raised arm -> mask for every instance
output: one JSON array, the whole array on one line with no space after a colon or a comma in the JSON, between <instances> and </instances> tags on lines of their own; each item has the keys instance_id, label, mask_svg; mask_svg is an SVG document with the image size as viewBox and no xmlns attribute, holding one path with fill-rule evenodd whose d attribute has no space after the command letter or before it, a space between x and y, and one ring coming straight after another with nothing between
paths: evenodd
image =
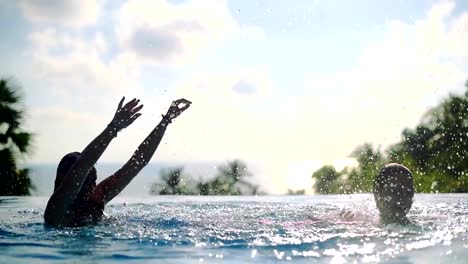
<instances>
[{"instance_id":1,"label":"raised arm","mask_svg":"<svg viewBox=\"0 0 468 264\"><path fill-rule=\"evenodd\" d=\"M119 104L113 119L109 125L90 143L85 147L80 156L66 174L61 184L56 190L50 198L47 205L44 216L46 222L58 226L66 224L71 220L70 207L78 194L90 170L101 156L111 141L117 134L121 130L132 124L141 114L137 112L142 108L143 105L138 106L140 100L134 99L122 106L125 98L123 97Z\"/></svg>"},{"instance_id":2,"label":"raised arm","mask_svg":"<svg viewBox=\"0 0 468 264\"><path fill-rule=\"evenodd\" d=\"M165 133L167 126L177 117L191 105L191 102L185 99L177 99L179 100L173 101L165 116L164 114L160 122L139 146L131 157L124 166L111 176L102 181L95 189L93 196L97 201L104 201L105 204L111 200L122 191L141 170L144 167L148 164L160 143Z\"/></svg>"}]
</instances>

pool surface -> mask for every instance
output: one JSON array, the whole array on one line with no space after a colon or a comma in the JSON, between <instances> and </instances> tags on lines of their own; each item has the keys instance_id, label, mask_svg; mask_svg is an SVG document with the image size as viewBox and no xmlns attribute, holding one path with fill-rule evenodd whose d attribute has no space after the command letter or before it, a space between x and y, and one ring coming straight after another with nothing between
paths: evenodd
<instances>
[{"instance_id":1,"label":"pool surface","mask_svg":"<svg viewBox=\"0 0 468 264\"><path fill-rule=\"evenodd\" d=\"M468 194L448 194L416 195L414 204L409 216L414 224L407 226L380 226L372 195L367 194L360 195L225 197L161 196L138 198L119 197L106 207L107 219L97 226L57 230L45 228L43 224L43 214L47 197L0 197L0 263L226 263L265 263L282 262L305 263L411 263L468 263Z\"/></svg>"}]
</instances>

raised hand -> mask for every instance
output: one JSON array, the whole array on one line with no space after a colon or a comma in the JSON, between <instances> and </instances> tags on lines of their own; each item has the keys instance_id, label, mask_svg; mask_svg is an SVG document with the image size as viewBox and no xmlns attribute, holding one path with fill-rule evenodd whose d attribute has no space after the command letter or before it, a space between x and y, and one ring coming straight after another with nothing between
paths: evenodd
<instances>
[{"instance_id":1,"label":"raised hand","mask_svg":"<svg viewBox=\"0 0 468 264\"><path fill-rule=\"evenodd\" d=\"M190 107L190 106L192 102L188 100L181 98L183 99L180 99L173 101L167 112L163 117L165 119L169 122L176 118L183 112Z\"/></svg>"},{"instance_id":2,"label":"raised hand","mask_svg":"<svg viewBox=\"0 0 468 264\"><path fill-rule=\"evenodd\" d=\"M125 98L124 96L119 103L118 107L114 116L110 124L111 126L119 131L127 127L133 123L140 115L142 114L138 112L143 108L143 104L139 105L140 100L135 98L127 103L123 106Z\"/></svg>"}]
</instances>

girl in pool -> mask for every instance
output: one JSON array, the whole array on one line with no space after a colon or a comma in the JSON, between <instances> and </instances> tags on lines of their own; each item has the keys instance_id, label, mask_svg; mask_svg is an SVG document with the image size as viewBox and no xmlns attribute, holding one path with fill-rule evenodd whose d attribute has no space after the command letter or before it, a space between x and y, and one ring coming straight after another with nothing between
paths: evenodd
<instances>
[{"instance_id":1,"label":"girl in pool","mask_svg":"<svg viewBox=\"0 0 468 264\"><path fill-rule=\"evenodd\" d=\"M81 153L73 152L64 156L58 165L54 191L48 202L44 215L45 223L50 226L61 227L82 226L88 224L93 224L101 220L105 205L123 190L151 159L162 139L168 125L191 105L190 101L183 99L173 101L169 109L160 122L141 144L123 167L96 186L97 173L94 165L103 153L113 138L117 136L118 132L132 124L141 115L140 111L144 105L140 105L140 100L134 99L123 105L125 99L123 97L111 122Z\"/></svg>"},{"instance_id":2,"label":"girl in pool","mask_svg":"<svg viewBox=\"0 0 468 264\"><path fill-rule=\"evenodd\" d=\"M395 163L391 163L384 166L379 173L374 179L373 193L375 202L380 216L380 223L384 225L391 224L400 224L404 225L412 223L407 217L407 213L411 210L414 194L413 177L411 171L405 166ZM345 221L354 221L358 219L357 215L348 210L344 210L338 215Z\"/></svg>"},{"instance_id":3,"label":"girl in pool","mask_svg":"<svg viewBox=\"0 0 468 264\"><path fill-rule=\"evenodd\" d=\"M412 223L407 217L407 214L412 206L414 194L413 176L410 170L405 166L395 163L391 163L384 166L379 173L374 179L374 185L373 190L374 198L380 217L380 223L384 225L391 224L399 224L404 225ZM348 209L344 209L336 216L333 218L339 218L342 222L371 221L368 217L360 212L354 212ZM309 220L317 222L322 220L311 216Z\"/></svg>"},{"instance_id":4,"label":"girl in pool","mask_svg":"<svg viewBox=\"0 0 468 264\"><path fill-rule=\"evenodd\" d=\"M380 222L383 224L407 224L411 223L407 217L407 213L411 210L414 194L413 177L411 171L405 166L396 163L392 163L383 167L374 180L374 186L373 191L376 204L380 214Z\"/></svg>"},{"instance_id":5,"label":"girl in pool","mask_svg":"<svg viewBox=\"0 0 468 264\"><path fill-rule=\"evenodd\" d=\"M407 217L407 213L411 210L414 194L413 177L411 171L405 166L395 163L391 163L384 166L379 173L374 179L373 193L375 202L380 216L380 223L385 225L390 224L400 224L404 225L412 223ZM348 210L344 210L338 215L345 221L356 221L358 218L356 214Z\"/></svg>"}]
</instances>

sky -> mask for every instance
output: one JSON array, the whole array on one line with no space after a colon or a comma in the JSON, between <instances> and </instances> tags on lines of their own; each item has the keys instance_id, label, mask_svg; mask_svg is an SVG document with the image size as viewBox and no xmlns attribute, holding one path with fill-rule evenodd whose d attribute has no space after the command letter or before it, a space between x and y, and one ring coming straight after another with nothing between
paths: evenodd
<instances>
[{"instance_id":1,"label":"sky","mask_svg":"<svg viewBox=\"0 0 468 264\"><path fill-rule=\"evenodd\" d=\"M169 127L153 161L190 162L208 161L225 162L236 157L255 165L256 180L270 193L282 193L289 188L310 190L312 172L324 164L332 164L340 168L354 163L349 156L353 149L366 141L383 148L400 140L402 129L414 127L425 112L449 94L463 91L467 75L468 49L468 1L450 1L298 0L294 1L210 0L65 0L0 0L0 24L3 30L0 45L0 76L12 79L21 86L27 112L25 128L35 133L34 151L26 161L32 163L57 163L65 153L82 150L110 121L121 97L140 98L144 106L141 117L130 127L121 132L101 158L100 162L124 163L155 125L172 101L178 98L186 98L193 102L192 106Z\"/></svg>"}]
</instances>

